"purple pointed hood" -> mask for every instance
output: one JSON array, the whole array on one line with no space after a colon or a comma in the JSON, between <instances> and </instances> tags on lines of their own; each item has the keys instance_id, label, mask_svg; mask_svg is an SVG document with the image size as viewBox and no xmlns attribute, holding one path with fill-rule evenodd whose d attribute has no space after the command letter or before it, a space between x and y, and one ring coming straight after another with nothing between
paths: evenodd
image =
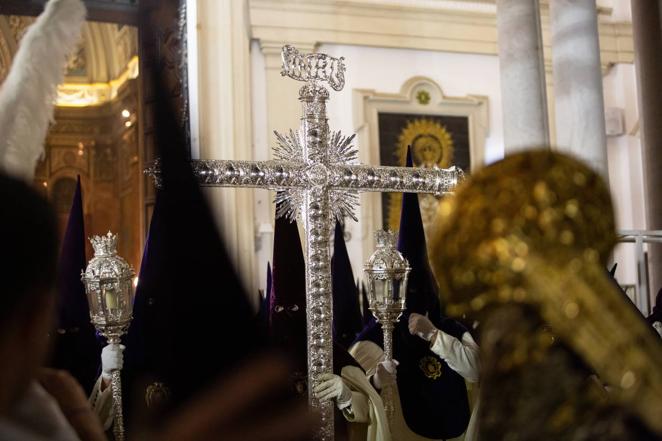
<instances>
[{"instance_id":1,"label":"purple pointed hood","mask_svg":"<svg viewBox=\"0 0 662 441\"><path fill-rule=\"evenodd\" d=\"M290 222L286 217L276 218L275 224L272 275L272 281L269 300L269 322L272 341L279 347L283 348L291 357L298 368L304 370L307 365L306 350L306 316L305 309L306 295L305 264L302 246L296 221Z\"/></svg>"},{"instance_id":2,"label":"purple pointed hood","mask_svg":"<svg viewBox=\"0 0 662 441\"><path fill-rule=\"evenodd\" d=\"M417 193L404 193L402 199L402 205L398 238L397 248L408 261L412 269L409 276L407 299L407 312L430 313L432 319L432 311L440 312L437 284L430 267L428 258L425 235ZM413 167L411 149L408 149L406 167Z\"/></svg>"},{"instance_id":3,"label":"purple pointed hood","mask_svg":"<svg viewBox=\"0 0 662 441\"><path fill-rule=\"evenodd\" d=\"M171 108L171 101L162 78L154 72L154 119L155 141L159 153L162 185L158 192L139 278L134 309L134 319L128 331L125 355L125 372L136 377L137 382L147 379L149 383L163 383L170 391L170 407L176 407L198 392L205 389L221 375L260 349L260 343L265 340L257 335L254 318L255 314L242 284L229 257L206 198L199 186L190 164L185 135L177 116ZM145 389L129 391L126 396L145 396Z\"/></svg>"},{"instance_id":4,"label":"purple pointed hood","mask_svg":"<svg viewBox=\"0 0 662 441\"><path fill-rule=\"evenodd\" d=\"M270 325L270 333L274 344L290 356L295 366L296 375L304 381L307 370L306 295L305 264L302 246L296 221L291 222L285 218L277 218L274 237L274 250L272 272L272 286L269 309ZM334 340L333 348L334 372L339 374L343 366L350 365L359 365L344 348Z\"/></svg>"},{"instance_id":5,"label":"purple pointed hood","mask_svg":"<svg viewBox=\"0 0 662 441\"><path fill-rule=\"evenodd\" d=\"M95 328L91 324L87 299L84 286L81 280L81 272L85 269L87 264L85 251L86 243L81 184L78 176L76 188L61 248L57 279L57 331L55 337L52 363L53 367L69 371L81 384L86 391L90 392L97 376L100 357L101 344L96 338Z\"/></svg>"}]
</instances>

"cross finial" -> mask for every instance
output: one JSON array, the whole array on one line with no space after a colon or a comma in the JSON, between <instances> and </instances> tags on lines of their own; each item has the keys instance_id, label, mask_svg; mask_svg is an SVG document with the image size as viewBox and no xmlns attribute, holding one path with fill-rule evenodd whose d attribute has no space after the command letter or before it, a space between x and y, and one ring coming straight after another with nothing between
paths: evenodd
<instances>
[{"instance_id":1,"label":"cross finial","mask_svg":"<svg viewBox=\"0 0 662 441\"><path fill-rule=\"evenodd\" d=\"M345 70L344 57L336 58L320 53L302 54L294 47L290 45L285 45L282 50L282 66L281 75L286 76L299 81L304 81L314 84L320 81L326 81L334 90L339 91L344 87L345 81L344 74Z\"/></svg>"}]
</instances>

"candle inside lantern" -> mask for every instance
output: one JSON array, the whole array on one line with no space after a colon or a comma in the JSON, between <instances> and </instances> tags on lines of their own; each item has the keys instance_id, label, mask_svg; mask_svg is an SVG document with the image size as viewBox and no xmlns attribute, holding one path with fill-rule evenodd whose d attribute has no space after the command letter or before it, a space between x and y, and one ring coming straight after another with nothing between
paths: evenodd
<instances>
[{"instance_id":1,"label":"candle inside lantern","mask_svg":"<svg viewBox=\"0 0 662 441\"><path fill-rule=\"evenodd\" d=\"M111 287L105 287L103 290L104 300L105 298L106 307L110 313L118 309L118 294L116 290Z\"/></svg>"}]
</instances>

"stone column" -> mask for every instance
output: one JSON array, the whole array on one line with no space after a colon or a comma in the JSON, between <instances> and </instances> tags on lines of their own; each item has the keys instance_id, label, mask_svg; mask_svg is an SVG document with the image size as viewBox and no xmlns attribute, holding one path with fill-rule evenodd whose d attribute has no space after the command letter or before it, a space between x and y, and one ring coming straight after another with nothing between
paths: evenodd
<instances>
[{"instance_id":1,"label":"stone column","mask_svg":"<svg viewBox=\"0 0 662 441\"><path fill-rule=\"evenodd\" d=\"M570 153L583 160L608 179L607 155L605 125L603 92L596 0L552 0L550 5L552 48L553 83L555 99L555 110L556 142L560 150Z\"/></svg>"},{"instance_id":2,"label":"stone column","mask_svg":"<svg viewBox=\"0 0 662 441\"><path fill-rule=\"evenodd\" d=\"M505 155L529 148L549 145L549 136L546 95L545 72L538 0L497 0L498 47L503 114Z\"/></svg>"},{"instance_id":3,"label":"stone column","mask_svg":"<svg viewBox=\"0 0 662 441\"><path fill-rule=\"evenodd\" d=\"M644 1L638 0L631 3L632 11L635 63L637 74L640 116L640 131L644 156L644 179L646 191L645 197L647 212L647 228L651 230L662 230L662 199L659 194L662 187L662 28L662 6L660 1ZM649 286L652 305L655 300L655 295L662 286L662 244L649 246L648 256L650 277Z\"/></svg>"}]
</instances>

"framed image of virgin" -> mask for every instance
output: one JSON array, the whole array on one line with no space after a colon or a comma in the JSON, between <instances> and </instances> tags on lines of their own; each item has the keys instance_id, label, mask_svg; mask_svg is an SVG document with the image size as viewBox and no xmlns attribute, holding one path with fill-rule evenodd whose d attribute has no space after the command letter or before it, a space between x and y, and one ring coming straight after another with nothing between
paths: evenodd
<instances>
[{"instance_id":1,"label":"framed image of virgin","mask_svg":"<svg viewBox=\"0 0 662 441\"><path fill-rule=\"evenodd\" d=\"M383 112L378 115L380 165L405 166L407 149L411 148L413 167L432 168L447 168L454 165L467 172L470 170L469 131L469 122L467 116L427 115ZM382 215L382 228L398 231L402 193L382 193L381 207ZM420 195L419 199L424 225L430 225L435 213L439 197L432 195Z\"/></svg>"},{"instance_id":2,"label":"framed image of virgin","mask_svg":"<svg viewBox=\"0 0 662 441\"><path fill-rule=\"evenodd\" d=\"M423 77L415 77L406 81L398 94L377 92L373 90L354 90L354 107L355 125L359 140L361 162L392 166L405 166L407 147L411 147L414 167L436 168L445 168L455 165L468 174L482 165L485 140L489 131L488 98L472 94L464 97L450 97L444 95L440 86L431 79ZM365 254L374 247L370 232L382 228L398 230L402 195L398 193L361 195L362 205L366 212L362 213L362 241ZM440 198L433 195L420 195L419 199L424 226L428 236Z\"/></svg>"}]
</instances>

